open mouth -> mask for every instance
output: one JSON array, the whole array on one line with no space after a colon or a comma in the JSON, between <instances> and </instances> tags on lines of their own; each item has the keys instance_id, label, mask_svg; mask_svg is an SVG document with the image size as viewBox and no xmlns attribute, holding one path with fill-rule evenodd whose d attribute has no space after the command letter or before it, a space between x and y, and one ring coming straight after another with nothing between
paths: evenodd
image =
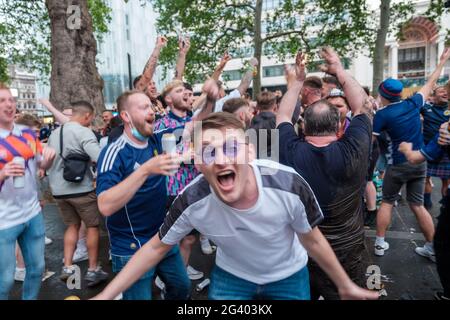
<instances>
[{"instance_id":1,"label":"open mouth","mask_svg":"<svg viewBox=\"0 0 450 320\"><path fill-rule=\"evenodd\" d=\"M220 172L217 176L217 179L219 184L222 189L226 189L227 190L233 187L234 185L235 178L236 174L233 171L229 170L228 170Z\"/></svg>"}]
</instances>

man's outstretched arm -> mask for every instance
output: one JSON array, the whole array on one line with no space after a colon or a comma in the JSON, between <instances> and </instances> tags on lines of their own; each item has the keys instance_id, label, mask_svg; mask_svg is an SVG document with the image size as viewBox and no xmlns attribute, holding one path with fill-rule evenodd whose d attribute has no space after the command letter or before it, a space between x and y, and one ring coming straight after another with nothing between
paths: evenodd
<instances>
[{"instance_id":1,"label":"man's outstretched arm","mask_svg":"<svg viewBox=\"0 0 450 320\"><path fill-rule=\"evenodd\" d=\"M39 99L39 103L46 107L46 109L54 115L56 121L60 123L61 124L65 124L65 123L70 121L70 119L69 117L65 115L50 103L50 101L46 99Z\"/></svg>"},{"instance_id":2,"label":"man's outstretched arm","mask_svg":"<svg viewBox=\"0 0 450 320\"><path fill-rule=\"evenodd\" d=\"M317 227L314 227L311 232L304 234L299 234L300 241L307 251L309 256L315 260L316 262L329 277L337 287L340 296L342 300L373 300L378 299L380 293L361 288L358 286L350 279L341 265L328 242Z\"/></svg>"},{"instance_id":3,"label":"man's outstretched arm","mask_svg":"<svg viewBox=\"0 0 450 320\"><path fill-rule=\"evenodd\" d=\"M213 80L218 81L227 63L231 60L231 56L226 51L215 69L211 77ZM200 109L204 107L207 99L206 93L202 93L200 97L197 98L193 105L193 109L194 111L200 108Z\"/></svg>"},{"instance_id":4,"label":"man's outstretched arm","mask_svg":"<svg viewBox=\"0 0 450 320\"><path fill-rule=\"evenodd\" d=\"M172 247L161 242L157 233L156 235L134 254L130 260L120 272L107 286L104 290L91 300L112 300L122 292L126 291L130 287L144 275L147 271L155 266L163 259L166 254Z\"/></svg>"},{"instance_id":5,"label":"man's outstretched arm","mask_svg":"<svg viewBox=\"0 0 450 320\"><path fill-rule=\"evenodd\" d=\"M445 64L450 57L450 48L446 48L442 54L438 65L434 71L430 76L427 82L426 83L419 91L423 96L425 101L428 99L437 81L438 80L443 68L444 68Z\"/></svg>"}]
</instances>

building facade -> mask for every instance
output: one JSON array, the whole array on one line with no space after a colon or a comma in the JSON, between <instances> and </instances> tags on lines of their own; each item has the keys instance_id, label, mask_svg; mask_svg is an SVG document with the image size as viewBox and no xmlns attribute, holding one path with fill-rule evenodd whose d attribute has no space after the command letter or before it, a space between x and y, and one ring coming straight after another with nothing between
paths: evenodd
<instances>
[{"instance_id":1,"label":"building facade","mask_svg":"<svg viewBox=\"0 0 450 320\"><path fill-rule=\"evenodd\" d=\"M18 111L30 113L38 116L42 116L44 111L42 109L38 104L36 100L37 95L36 76L32 73L30 73L25 70L14 65L10 65L8 68L8 72L11 82L10 86L12 93L16 99L17 103L17 107Z\"/></svg>"},{"instance_id":2,"label":"building facade","mask_svg":"<svg viewBox=\"0 0 450 320\"><path fill-rule=\"evenodd\" d=\"M104 95L106 107L110 110L115 104L116 98L124 91L131 88L134 78L141 74L147 61L151 54L156 42L157 35L155 26L156 16L151 5L150 1L126 1L107 0L107 4L112 10L111 15L112 19L109 25L109 29L108 33L103 35L102 41L98 43L97 67L104 81ZM154 79L158 86L161 87L161 80L159 76L159 70L157 70Z\"/></svg>"}]
</instances>

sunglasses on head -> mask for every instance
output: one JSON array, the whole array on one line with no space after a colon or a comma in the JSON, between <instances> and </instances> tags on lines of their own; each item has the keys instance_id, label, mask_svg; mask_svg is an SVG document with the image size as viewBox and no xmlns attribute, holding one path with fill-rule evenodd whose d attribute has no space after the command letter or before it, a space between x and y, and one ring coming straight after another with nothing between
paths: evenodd
<instances>
[{"instance_id":1,"label":"sunglasses on head","mask_svg":"<svg viewBox=\"0 0 450 320\"><path fill-rule=\"evenodd\" d=\"M247 143L238 141L234 139L232 140L228 140L221 146L217 146L207 145L202 147L202 157L203 163L209 165L216 161L218 154L218 150L220 149L224 156L231 160L236 160L237 156L240 149L239 145L246 145Z\"/></svg>"}]
</instances>

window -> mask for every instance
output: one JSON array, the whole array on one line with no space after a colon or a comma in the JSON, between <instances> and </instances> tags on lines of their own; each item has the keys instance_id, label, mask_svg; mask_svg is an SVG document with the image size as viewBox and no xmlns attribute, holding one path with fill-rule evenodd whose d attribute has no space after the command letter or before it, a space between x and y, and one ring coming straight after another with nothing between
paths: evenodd
<instances>
[{"instance_id":1,"label":"window","mask_svg":"<svg viewBox=\"0 0 450 320\"><path fill-rule=\"evenodd\" d=\"M263 67L263 77L273 77L284 76L284 66L282 65L279 65L275 66Z\"/></svg>"},{"instance_id":2,"label":"window","mask_svg":"<svg viewBox=\"0 0 450 320\"><path fill-rule=\"evenodd\" d=\"M417 47L413 48L398 49L398 71L401 76L412 77L420 76L424 76L425 64L425 47Z\"/></svg>"},{"instance_id":3,"label":"window","mask_svg":"<svg viewBox=\"0 0 450 320\"><path fill-rule=\"evenodd\" d=\"M125 16L125 20L127 27L129 24L129 17L127 13Z\"/></svg>"},{"instance_id":4,"label":"window","mask_svg":"<svg viewBox=\"0 0 450 320\"><path fill-rule=\"evenodd\" d=\"M281 0L264 0L263 3L263 10L265 11L275 9L279 6L282 5L283 1Z\"/></svg>"},{"instance_id":5,"label":"window","mask_svg":"<svg viewBox=\"0 0 450 320\"><path fill-rule=\"evenodd\" d=\"M129 29L126 29L126 37L129 42L130 39L130 34Z\"/></svg>"},{"instance_id":6,"label":"window","mask_svg":"<svg viewBox=\"0 0 450 320\"><path fill-rule=\"evenodd\" d=\"M230 70L228 71L224 71L223 74L223 79L226 81L232 81L241 80L242 77L241 72L240 70Z\"/></svg>"}]
</instances>

